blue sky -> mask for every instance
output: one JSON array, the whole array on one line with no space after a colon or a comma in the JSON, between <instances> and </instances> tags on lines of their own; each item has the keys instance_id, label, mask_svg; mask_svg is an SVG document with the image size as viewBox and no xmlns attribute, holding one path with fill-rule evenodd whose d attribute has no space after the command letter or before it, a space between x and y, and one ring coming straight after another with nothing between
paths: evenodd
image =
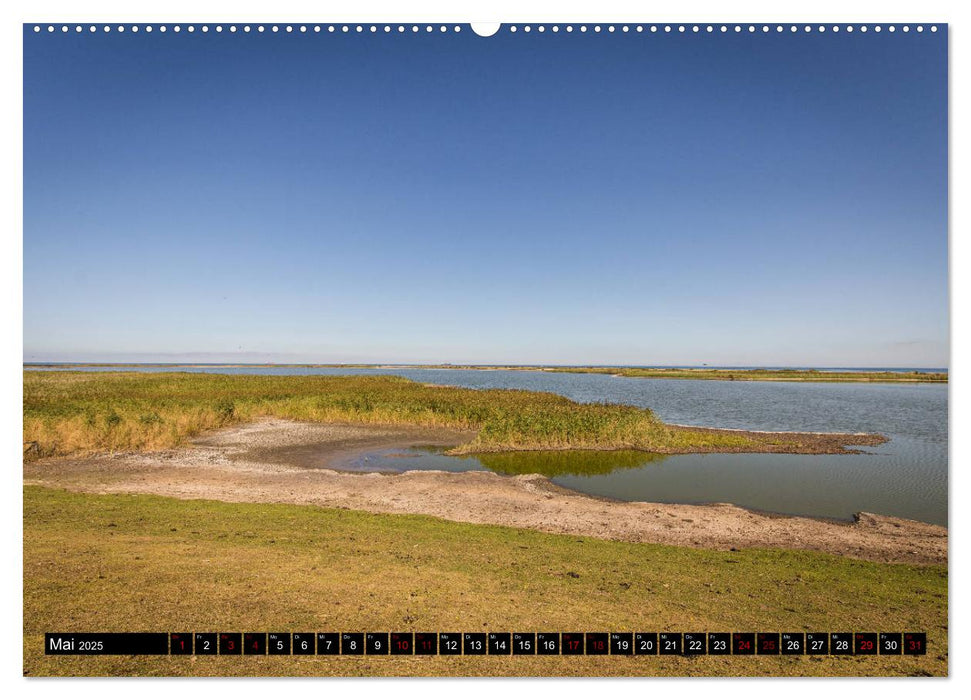
<instances>
[{"instance_id":1,"label":"blue sky","mask_svg":"<svg viewBox=\"0 0 971 700\"><path fill-rule=\"evenodd\" d=\"M948 365L946 32L855 34L508 34L479 38L466 28L459 34L54 33L24 31L24 360L38 360L685 364L944 367Z\"/></svg>"}]
</instances>

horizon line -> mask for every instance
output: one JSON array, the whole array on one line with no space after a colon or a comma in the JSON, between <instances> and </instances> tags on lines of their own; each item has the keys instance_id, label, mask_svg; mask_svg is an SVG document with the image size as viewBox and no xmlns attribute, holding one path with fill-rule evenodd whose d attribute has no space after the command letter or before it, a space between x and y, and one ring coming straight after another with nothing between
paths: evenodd
<instances>
[{"instance_id":1,"label":"horizon line","mask_svg":"<svg viewBox=\"0 0 971 700\"><path fill-rule=\"evenodd\" d=\"M707 369L762 369L829 370L845 369L864 370L909 370L948 371L950 367L942 366L898 365L816 365L800 364L778 365L767 364L745 365L717 364L627 364L613 363L607 364L577 363L508 363L410 362L242 362L231 361L209 362L191 361L173 362L147 361L143 362L49 360L45 361L23 361L22 366L140 366L153 367L257 367L384 368L474 368L589 368L674 369L690 368Z\"/></svg>"}]
</instances>

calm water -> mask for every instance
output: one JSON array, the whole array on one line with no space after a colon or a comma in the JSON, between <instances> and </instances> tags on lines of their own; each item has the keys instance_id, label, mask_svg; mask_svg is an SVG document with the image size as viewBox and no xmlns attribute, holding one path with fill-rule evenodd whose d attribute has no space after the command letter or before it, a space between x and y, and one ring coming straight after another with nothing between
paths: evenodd
<instances>
[{"instance_id":1,"label":"calm water","mask_svg":"<svg viewBox=\"0 0 971 700\"><path fill-rule=\"evenodd\" d=\"M947 525L948 389L947 384L849 384L640 379L601 375L492 370L374 369L255 367L231 368L153 368L144 371L190 371L241 374L394 374L425 382L475 388L512 388L554 392L582 402L608 401L652 408L664 421L689 425L760 430L850 432L879 432L891 440L860 455L681 455L662 458L635 453L552 453L458 458L423 450L393 450L361 455L341 467L368 470L441 469L455 471L484 468L503 473L545 472L560 486L621 500L681 503L729 502L758 510L846 519L861 510Z\"/></svg>"}]
</instances>

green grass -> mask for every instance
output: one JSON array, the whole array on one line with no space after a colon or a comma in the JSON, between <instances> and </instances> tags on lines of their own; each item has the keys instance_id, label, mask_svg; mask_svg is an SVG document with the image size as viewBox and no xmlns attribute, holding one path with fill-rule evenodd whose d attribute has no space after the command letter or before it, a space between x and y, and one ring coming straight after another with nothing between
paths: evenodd
<instances>
[{"instance_id":1,"label":"green grass","mask_svg":"<svg viewBox=\"0 0 971 700\"><path fill-rule=\"evenodd\" d=\"M942 675L947 673L947 568L880 564L803 551L751 550L724 552L608 541L501 527L455 523L424 516L379 515L306 506L239 504L130 495L86 495L28 486L24 491L24 670L29 675L889 675ZM929 654L923 657L678 658L672 657L247 658L45 657L41 650L45 631L366 631L927 631Z\"/></svg>"},{"instance_id":2,"label":"green grass","mask_svg":"<svg viewBox=\"0 0 971 700\"><path fill-rule=\"evenodd\" d=\"M394 376L255 376L183 373L25 371L23 402L25 459L101 451L157 449L175 446L204 431L266 416L312 421L458 428L478 431L474 440L457 448L455 453L477 453L509 450L570 449L635 449L664 454L701 451L788 452L810 451L805 436L778 434L753 435L688 430L664 424L650 410L618 404L580 404L555 394L513 390L479 390L426 385Z\"/></svg>"}]
</instances>

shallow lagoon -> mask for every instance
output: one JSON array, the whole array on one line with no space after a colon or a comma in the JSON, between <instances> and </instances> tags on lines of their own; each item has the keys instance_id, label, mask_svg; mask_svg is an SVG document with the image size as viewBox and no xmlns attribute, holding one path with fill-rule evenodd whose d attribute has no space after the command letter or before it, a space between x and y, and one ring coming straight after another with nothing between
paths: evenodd
<instances>
[{"instance_id":1,"label":"shallow lagoon","mask_svg":"<svg viewBox=\"0 0 971 700\"><path fill-rule=\"evenodd\" d=\"M888 443L855 455L797 455L737 454L657 456L623 451L608 453L534 453L454 457L431 450L394 450L358 455L337 466L355 470L397 471L410 469L489 470L507 474L536 472L547 474L559 485L594 495L623 500L681 503L729 502L758 510L844 519L861 510L947 525L948 415L948 386L944 384L858 384L708 381L626 378L592 374L547 373L542 371L273 367L143 367L139 371L180 371L243 374L396 374L422 382L478 388L511 388L554 392L582 402L606 401L652 408L667 423L756 430L843 432L878 432L890 438ZM96 371L115 368L84 368Z\"/></svg>"}]
</instances>

